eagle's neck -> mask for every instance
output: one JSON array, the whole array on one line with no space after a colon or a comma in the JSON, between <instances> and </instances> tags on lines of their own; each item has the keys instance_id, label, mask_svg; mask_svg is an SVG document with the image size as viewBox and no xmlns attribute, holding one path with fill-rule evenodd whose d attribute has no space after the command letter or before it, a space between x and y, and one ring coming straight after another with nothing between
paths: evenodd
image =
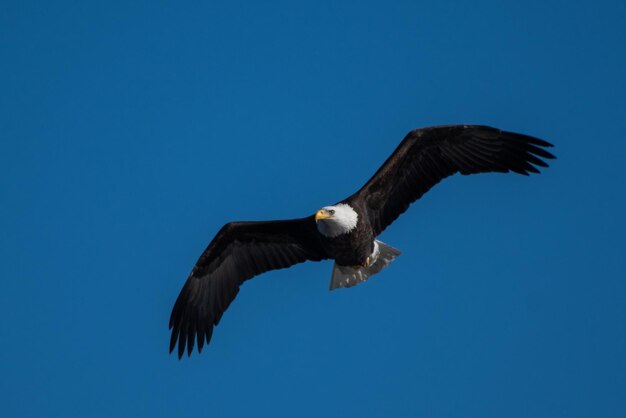
<instances>
[{"instance_id":1,"label":"eagle's neck","mask_svg":"<svg viewBox=\"0 0 626 418\"><path fill-rule=\"evenodd\" d=\"M323 209L335 211L331 218L320 220L317 224L318 231L323 235L330 238L336 237L340 235L349 233L356 229L358 221L358 214L350 205L341 203L333 206L328 206Z\"/></svg>"}]
</instances>

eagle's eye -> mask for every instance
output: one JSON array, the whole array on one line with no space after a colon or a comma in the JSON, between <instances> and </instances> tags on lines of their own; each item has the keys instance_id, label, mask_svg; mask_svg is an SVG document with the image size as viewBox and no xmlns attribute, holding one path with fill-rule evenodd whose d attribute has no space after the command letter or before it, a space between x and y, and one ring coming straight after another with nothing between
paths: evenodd
<instances>
[{"instance_id":1,"label":"eagle's eye","mask_svg":"<svg viewBox=\"0 0 626 418\"><path fill-rule=\"evenodd\" d=\"M328 211L330 215L334 215L335 211L335 210L332 209Z\"/></svg>"}]
</instances>

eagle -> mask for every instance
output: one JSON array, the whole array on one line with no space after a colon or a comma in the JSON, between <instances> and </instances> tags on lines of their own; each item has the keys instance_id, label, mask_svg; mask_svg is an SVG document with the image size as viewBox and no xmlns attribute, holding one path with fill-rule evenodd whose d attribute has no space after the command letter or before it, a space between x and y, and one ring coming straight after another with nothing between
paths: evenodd
<instances>
[{"instance_id":1,"label":"eagle","mask_svg":"<svg viewBox=\"0 0 626 418\"><path fill-rule=\"evenodd\" d=\"M554 155L546 150L551 144L535 137L478 125L448 125L415 129L408 133L391 155L368 181L354 194L335 204L323 207L307 217L295 219L253 222L229 222L224 225L198 259L174 304L169 323L171 334L169 349L170 354L178 343L178 358L182 358L185 348L190 356L196 343L199 354L210 341L213 331L245 281L267 271L286 268L307 261L335 260L329 289L351 287L378 273L399 256L401 252L376 238L415 201L443 179L456 173L464 175L490 172L527 174L540 172L536 167L549 167L543 159L555 159Z\"/></svg>"}]
</instances>

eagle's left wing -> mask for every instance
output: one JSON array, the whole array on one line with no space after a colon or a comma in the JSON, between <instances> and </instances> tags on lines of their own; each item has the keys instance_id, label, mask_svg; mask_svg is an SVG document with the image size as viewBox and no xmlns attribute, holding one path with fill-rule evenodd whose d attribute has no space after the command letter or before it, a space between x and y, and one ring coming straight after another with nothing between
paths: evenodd
<instances>
[{"instance_id":1,"label":"eagle's left wing","mask_svg":"<svg viewBox=\"0 0 626 418\"><path fill-rule=\"evenodd\" d=\"M556 158L544 148L553 146L546 141L526 135L503 131L488 126L468 125L451 125L417 129L408 133L402 142L368 182L356 193L345 201L357 199L364 202L374 234L376 237L414 202L441 180L458 172L464 175L491 172L513 172L526 175L530 172L538 173L536 166L545 167L549 166L540 158L551 159Z\"/></svg>"}]
</instances>

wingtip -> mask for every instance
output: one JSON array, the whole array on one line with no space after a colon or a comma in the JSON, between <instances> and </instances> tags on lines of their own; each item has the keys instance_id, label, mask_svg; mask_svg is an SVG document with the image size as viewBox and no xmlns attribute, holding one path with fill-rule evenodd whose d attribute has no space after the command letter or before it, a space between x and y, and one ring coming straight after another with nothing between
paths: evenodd
<instances>
[{"instance_id":1,"label":"wingtip","mask_svg":"<svg viewBox=\"0 0 626 418\"><path fill-rule=\"evenodd\" d=\"M191 335L184 337L178 328L174 327L170 340L169 349L170 356L175 350L178 345L177 353L176 354L179 360L184 356L186 351L189 358L193 352L194 346L196 346L198 354L202 353L204 346L209 344L212 336L213 328L212 326L205 328L202 333L198 333L197 338L192 338ZM196 337L195 333L193 337Z\"/></svg>"},{"instance_id":2,"label":"wingtip","mask_svg":"<svg viewBox=\"0 0 626 418\"><path fill-rule=\"evenodd\" d=\"M557 160L556 159L558 158L553 154L549 152L545 151L544 152L548 155L544 158L551 159ZM553 145L549 146L552 147L553 147Z\"/></svg>"},{"instance_id":3,"label":"wingtip","mask_svg":"<svg viewBox=\"0 0 626 418\"><path fill-rule=\"evenodd\" d=\"M178 340L178 358L181 359L184 353L186 344L186 340L185 336L183 332L180 332Z\"/></svg>"},{"instance_id":4,"label":"wingtip","mask_svg":"<svg viewBox=\"0 0 626 418\"><path fill-rule=\"evenodd\" d=\"M178 333L176 329L172 331L172 334L170 338L169 351L170 355L171 354L176 346L176 345L178 338Z\"/></svg>"}]
</instances>

